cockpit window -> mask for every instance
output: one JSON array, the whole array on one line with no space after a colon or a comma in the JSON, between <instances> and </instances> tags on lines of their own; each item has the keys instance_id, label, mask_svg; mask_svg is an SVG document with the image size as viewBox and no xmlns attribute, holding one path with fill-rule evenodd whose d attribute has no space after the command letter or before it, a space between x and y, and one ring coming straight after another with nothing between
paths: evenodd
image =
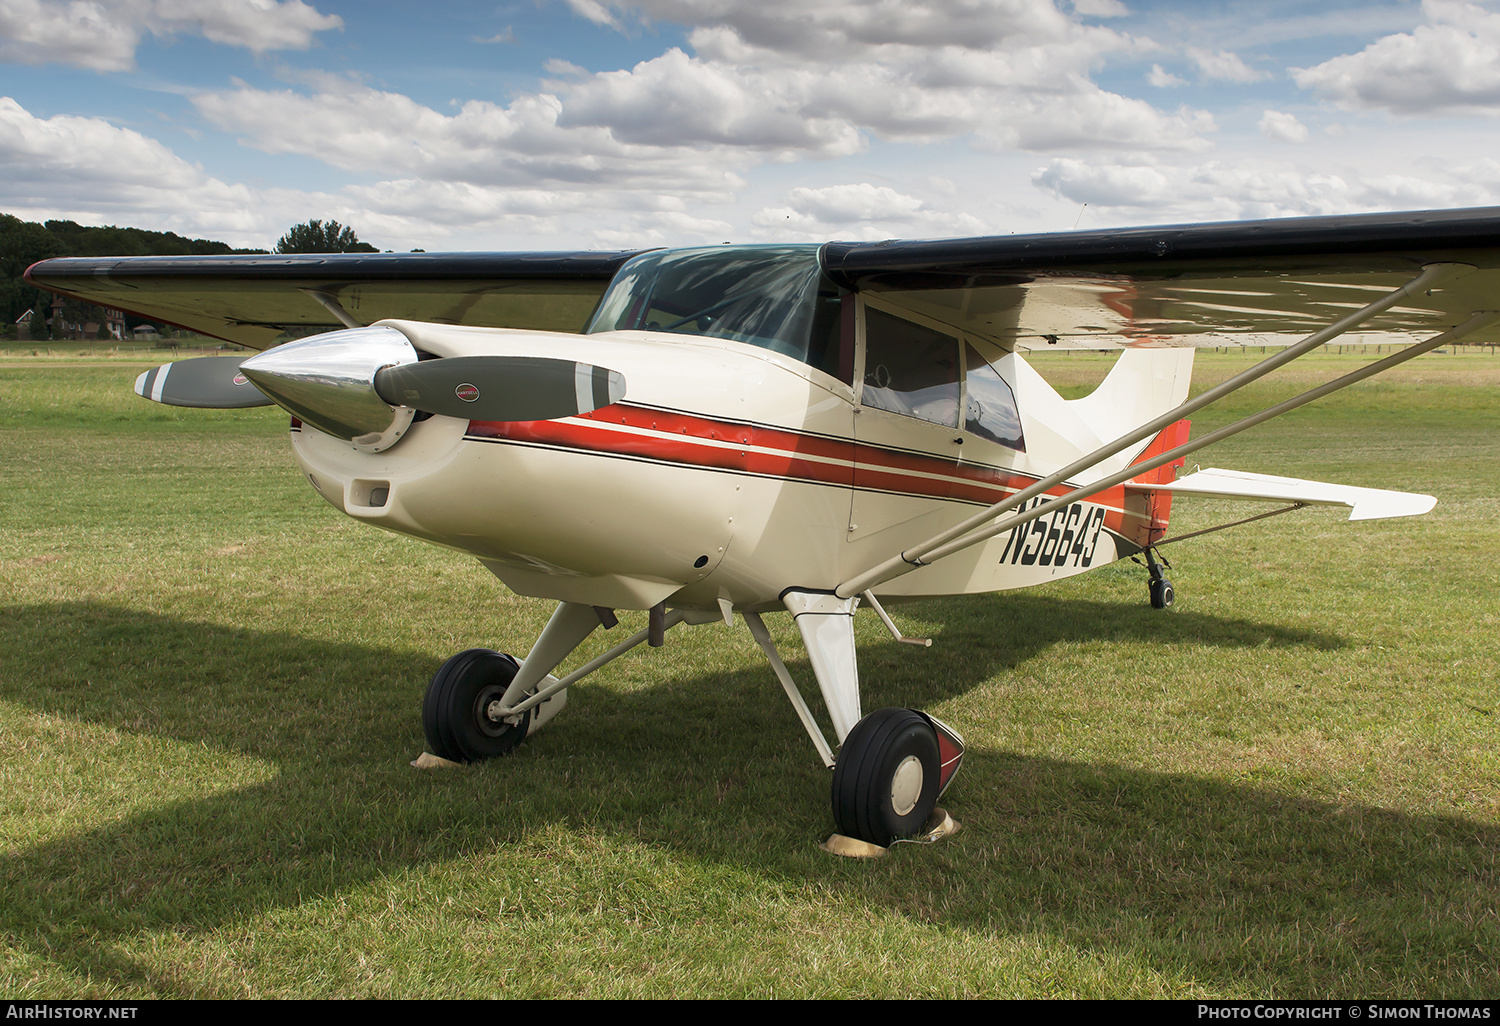
<instances>
[{"instance_id":1,"label":"cockpit window","mask_svg":"<svg viewBox=\"0 0 1500 1026\"><path fill-rule=\"evenodd\" d=\"M955 428L958 424L960 377L958 341L955 337L867 307L865 313L866 352L861 404Z\"/></svg>"},{"instance_id":2,"label":"cockpit window","mask_svg":"<svg viewBox=\"0 0 1500 1026\"><path fill-rule=\"evenodd\" d=\"M821 272L816 245L727 247L656 251L633 258L620 269L601 302L585 333L615 330L648 330L722 338L766 348L836 374L838 357L839 291Z\"/></svg>"}]
</instances>

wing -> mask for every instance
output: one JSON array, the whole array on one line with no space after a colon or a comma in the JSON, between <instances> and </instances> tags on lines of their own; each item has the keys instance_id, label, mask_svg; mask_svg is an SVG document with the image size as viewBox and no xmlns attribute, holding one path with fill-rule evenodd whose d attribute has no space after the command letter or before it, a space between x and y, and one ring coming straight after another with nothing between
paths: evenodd
<instances>
[{"instance_id":1,"label":"wing","mask_svg":"<svg viewBox=\"0 0 1500 1026\"><path fill-rule=\"evenodd\" d=\"M1500 290L1500 208L1481 209L1272 220L946 240L825 244L822 265L833 281L1015 349L1255 345L1283 345L1411 280L1426 263L1466 263L1477 272L1382 312L1348 341L1404 341L1413 333L1432 333L1457 324L1474 311L1494 306ZM387 318L500 327L579 331L617 269L633 254L580 252L107 258L62 258L37 263L26 275L33 284L95 304L122 309L263 349L286 328L325 329L363 325ZM1500 342L1499 325L1469 336L1470 343Z\"/></svg>"},{"instance_id":2,"label":"wing","mask_svg":"<svg viewBox=\"0 0 1500 1026\"><path fill-rule=\"evenodd\" d=\"M1500 301L1500 207L1413 213L1307 218L1008 236L931 242L831 243L823 248L824 269L844 287L877 293L886 301L986 337L1013 349L1282 345L1326 326L1330 321L1411 280L1426 263L1456 262L1474 265L1477 272L1377 315L1347 342L1407 341L1411 333L1437 333ZM1466 339L1478 343L1500 342L1500 327L1489 328Z\"/></svg>"},{"instance_id":3,"label":"wing","mask_svg":"<svg viewBox=\"0 0 1500 1026\"><path fill-rule=\"evenodd\" d=\"M369 324L384 318L402 318L441 323L567 331L581 330L616 270L632 253L339 254L201 257L58 258L32 265L25 276L32 284L100 306L119 309L259 349L269 348L285 329L331 330Z\"/></svg>"}]
</instances>

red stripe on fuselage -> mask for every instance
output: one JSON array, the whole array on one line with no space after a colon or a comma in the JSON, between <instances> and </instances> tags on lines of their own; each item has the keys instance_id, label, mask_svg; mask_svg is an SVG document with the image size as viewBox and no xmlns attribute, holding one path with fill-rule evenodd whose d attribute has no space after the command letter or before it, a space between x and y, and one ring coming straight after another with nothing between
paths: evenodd
<instances>
[{"instance_id":1,"label":"red stripe on fuselage","mask_svg":"<svg viewBox=\"0 0 1500 1026\"><path fill-rule=\"evenodd\" d=\"M847 460L847 456L836 456L830 446L849 446L836 440L774 429L699 418L673 411L642 410L614 404L570 421L503 422L470 422L468 437L564 447L578 450L662 461L707 469L724 470L849 486L852 482L852 466L847 463L825 463L805 457L811 455ZM771 453L704 443L705 439L777 450ZM672 434L647 434L612 429L612 424Z\"/></svg>"},{"instance_id":2,"label":"red stripe on fuselage","mask_svg":"<svg viewBox=\"0 0 1500 1026\"><path fill-rule=\"evenodd\" d=\"M469 438L552 446L674 463L681 465L989 505L1033 484L1036 478L992 466L955 462L950 459L769 426L706 418L679 411L653 409L617 403L565 421L505 422L471 421L467 434ZM1123 487L1116 486L1088 499L1093 503L1120 508L1124 499ZM1061 485L1050 490L1049 495L1064 495L1070 488Z\"/></svg>"}]
</instances>

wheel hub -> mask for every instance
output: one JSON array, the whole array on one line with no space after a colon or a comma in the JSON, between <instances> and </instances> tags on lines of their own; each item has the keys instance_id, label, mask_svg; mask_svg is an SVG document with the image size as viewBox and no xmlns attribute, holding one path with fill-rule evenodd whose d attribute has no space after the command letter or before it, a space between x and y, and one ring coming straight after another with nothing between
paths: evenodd
<instances>
[{"instance_id":1,"label":"wheel hub","mask_svg":"<svg viewBox=\"0 0 1500 1026\"><path fill-rule=\"evenodd\" d=\"M897 767L892 777L891 796L893 810L897 816L904 816L910 813L920 799L924 781L924 773L921 761L916 755L908 755Z\"/></svg>"},{"instance_id":2,"label":"wheel hub","mask_svg":"<svg viewBox=\"0 0 1500 1026\"><path fill-rule=\"evenodd\" d=\"M502 701L505 690L504 686L489 686L482 690L475 704L477 727L488 736L497 737L505 733L513 725L506 719L496 715L504 706Z\"/></svg>"}]
</instances>

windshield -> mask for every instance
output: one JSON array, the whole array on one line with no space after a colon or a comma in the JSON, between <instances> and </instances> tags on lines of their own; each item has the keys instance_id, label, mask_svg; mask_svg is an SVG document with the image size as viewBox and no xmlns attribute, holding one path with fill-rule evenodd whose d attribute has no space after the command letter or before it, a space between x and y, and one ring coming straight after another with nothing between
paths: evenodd
<instances>
[{"instance_id":1,"label":"windshield","mask_svg":"<svg viewBox=\"0 0 1500 1026\"><path fill-rule=\"evenodd\" d=\"M821 276L817 245L727 247L658 251L635 257L621 268L605 294L585 333L627 329L670 332L728 339L769 349L827 370L825 362L837 362L840 302L837 288Z\"/></svg>"}]
</instances>

